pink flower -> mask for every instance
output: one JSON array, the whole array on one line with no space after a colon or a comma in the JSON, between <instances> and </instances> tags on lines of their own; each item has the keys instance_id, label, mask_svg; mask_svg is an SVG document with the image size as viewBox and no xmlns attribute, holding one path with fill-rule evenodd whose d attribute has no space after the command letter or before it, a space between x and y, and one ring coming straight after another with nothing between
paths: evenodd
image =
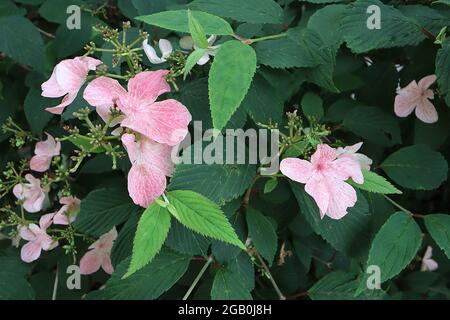
<instances>
[{"instance_id":1,"label":"pink flower","mask_svg":"<svg viewBox=\"0 0 450 320\"><path fill-rule=\"evenodd\" d=\"M142 136L139 141L135 141L135 136L132 134L123 134L122 141L128 153L132 166L128 174L128 191L134 203L145 208L149 206L153 201L163 193L166 187L166 177L171 175L173 168L173 164L171 160L171 147L161 144L155 142Z\"/></svg>"},{"instance_id":2,"label":"pink flower","mask_svg":"<svg viewBox=\"0 0 450 320\"><path fill-rule=\"evenodd\" d=\"M105 272L111 275L114 270L112 265L110 256L114 241L117 237L117 232L114 226L113 229L107 233L103 235L95 242L89 246L90 251L89 251L81 258L80 263L80 273L86 275L94 273L102 267Z\"/></svg>"},{"instance_id":3,"label":"pink flower","mask_svg":"<svg viewBox=\"0 0 450 320\"><path fill-rule=\"evenodd\" d=\"M146 71L138 74L128 82L128 92L124 90L116 80L105 77L100 77L92 81L86 88L84 92L84 99L91 105L96 107L98 113L104 120L109 116L110 110L116 105L123 112L125 116L121 122L121 126L129 128L139 133L156 142L167 144L173 146L181 142L185 137L188 131L187 127L192 118L186 107L174 99L169 99L157 102L155 101L159 95L170 91L170 87L164 78L168 72L167 70L159 70L157 71Z\"/></svg>"},{"instance_id":4,"label":"pink flower","mask_svg":"<svg viewBox=\"0 0 450 320\"><path fill-rule=\"evenodd\" d=\"M24 184L19 183L13 187L13 193L17 199L24 201L23 206L26 211L32 213L40 211L42 209L45 198L45 194L47 191L42 188L40 183L40 179L35 178L30 174L26 174L25 179L30 183Z\"/></svg>"},{"instance_id":5,"label":"pink flower","mask_svg":"<svg viewBox=\"0 0 450 320\"><path fill-rule=\"evenodd\" d=\"M39 258L42 250L47 251L54 249L58 244L58 242L53 240L46 232L47 228L51 225L51 223L54 213L42 215L39 222L39 226L35 224L31 224L27 227L22 227L19 232L22 239L30 241L24 245L21 250L21 259L25 262L29 263Z\"/></svg>"},{"instance_id":6,"label":"pink flower","mask_svg":"<svg viewBox=\"0 0 450 320\"><path fill-rule=\"evenodd\" d=\"M35 156L32 157L30 163L30 169L34 171L40 172L44 172L48 170L50 166L53 156L59 156L61 148L61 143L58 141L57 143L55 140L50 134L46 133L47 137L47 140L38 142L35 147Z\"/></svg>"},{"instance_id":7,"label":"pink flower","mask_svg":"<svg viewBox=\"0 0 450 320\"><path fill-rule=\"evenodd\" d=\"M431 259L432 255L432 247L430 246L428 246L424 254L422 261L421 267L421 271L433 271L437 269L438 268L438 264L435 260Z\"/></svg>"},{"instance_id":8,"label":"pink flower","mask_svg":"<svg viewBox=\"0 0 450 320\"><path fill-rule=\"evenodd\" d=\"M80 89L84 83L90 70L95 70L98 65L102 64L102 61L89 57L77 57L73 59L67 59L62 61L56 65L50 78L50 79L43 83L41 87L42 89L42 96L46 97L55 98L64 96L62 101L58 106L46 108L46 110L54 114L62 114L65 108L74 101Z\"/></svg>"},{"instance_id":9,"label":"pink flower","mask_svg":"<svg viewBox=\"0 0 450 320\"><path fill-rule=\"evenodd\" d=\"M411 114L415 110L417 118L426 123L432 123L437 122L438 118L437 112L433 104L428 100L434 98L433 90L428 88L436 81L436 75L430 75L421 79L418 83L414 80L404 88L400 89L395 99L394 108L395 114L400 117L406 117Z\"/></svg>"},{"instance_id":10,"label":"pink flower","mask_svg":"<svg viewBox=\"0 0 450 320\"><path fill-rule=\"evenodd\" d=\"M343 157L337 158L336 150L325 144L320 144L311 158L311 162L304 160L293 158L287 158L281 161L280 166L281 172L289 178L300 183L305 183L305 191L312 196L319 208L321 219L326 215L333 219L340 219L347 214L347 208L354 206L357 200L356 192L351 185L344 181L351 177L357 184L362 184L364 179L358 162L347 156Z\"/></svg>"},{"instance_id":11,"label":"pink flower","mask_svg":"<svg viewBox=\"0 0 450 320\"><path fill-rule=\"evenodd\" d=\"M74 222L79 211L81 201L75 197L70 196L68 197L62 197L59 202L64 205L60 209L55 215L53 219L54 224L64 225L68 225L73 222Z\"/></svg>"},{"instance_id":12,"label":"pink flower","mask_svg":"<svg viewBox=\"0 0 450 320\"><path fill-rule=\"evenodd\" d=\"M360 142L351 146L347 146L343 148L339 146L336 150L337 157L339 158L347 156L358 162L361 168L362 169L366 170L370 170L370 167L373 162L370 158L363 154L357 152L361 147L363 143L364 142Z\"/></svg>"}]
</instances>

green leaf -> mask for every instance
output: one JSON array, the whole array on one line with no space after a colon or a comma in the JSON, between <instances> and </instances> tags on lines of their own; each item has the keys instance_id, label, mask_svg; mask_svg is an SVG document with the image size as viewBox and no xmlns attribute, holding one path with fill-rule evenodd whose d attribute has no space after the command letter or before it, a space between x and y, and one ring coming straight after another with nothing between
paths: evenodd
<instances>
[{"instance_id":1,"label":"green leaf","mask_svg":"<svg viewBox=\"0 0 450 320\"><path fill-rule=\"evenodd\" d=\"M210 244L210 239L195 232L185 227L176 219L172 219L171 222L170 232L169 233L165 244L174 250L183 254L192 255L197 255L206 256L208 252L208 248Z\"/></svg>"},{"instance_id":2,"label":"green leaf","mask_svg":"<svg viewBox=\"0 0 450 320\"><path fill-rule=\"evenodd\" d=\"M242 282L242 280L233 273L225 268L221 268L216 273L211 291L211 299L216 300L252 300L252 297L248 289L246 289Z\"/></svg>"},{"instance_id":3,"label":"green leaf","mask_svg":"<svg viewBox=\"0 0 450 320\"><path fill-rule=\"evenodd\" d=\"M358 294L355 298L355 293L358 287L358 282L355 275L351 273L342 271L333 271L324 276L311 287L308 291L308 296L313 300L366 300L383 299L387 294L382 290L371 290L367 289L364 293Z\"/></svg>"},{"instance_id":4,"label":"green leaf","mask_svg":"<svg viewBox=\"0 0 450 320\"><path fill-rule=\"evenodd\" d=\"M424 38L421 33L419 26L414 20L405 16L398 10L391 6L383 4L380 0L357 0L349 5L342 19L341 30L348 47L355 53L361 53L376 49L398 47L410 45L416 45L421 42ZM369 29L367 25L373 13L367 13L367 8L372 5L374 5L380 8L380 29Z\"/></svg>"},{"instance_id":5,"label":"green leaf","mask_svg":"<svg viewBox=\"0 0 450 320\"><path fill-rule=\"evenodd\" d=\"M281 97L273 86L261 75L257 73L254 78L250 87L242 103L242 107L245 108L249 116L257 123L269 123L270 121L273 123L281 123L283 114L284 103Z\"/></svg>"},{"instance_id":6,"label":"green leaf","mask_svg":"<svg viewBox=\"0 0 450 320\"><path fill-rule=\"evenodd\" d=\"M430 190L438 188L447 178L448 170L448 164L444 157L438 152L434 151L425 145L415 145L403 148L391 154L385 160L380 166L393 181L406 188L418 190Z\"/></svg>"},{"instance_id":7,"label":"green leaf","mask_svg":"<svg viewBox=\"0 0 450 320\"><path fill-rule=\"evenodd\" d=\"M132 214L121 228L117 238L114 242L112 250L111 255L112 264L115 266L124 260L131 256L133 247L133 241L141 214L137 211Z\"/></svg>"},{"instance_id":8,"label":"green leaf","mask_svg":"<svg viewBox=\"0 0 450 320\"><path fill-rule=\"evenodd\" d=\"M255 274L254 265L249 256L246 252L241 252L238 256L228 262L227 266L230 271L239 278L247 290L250 291L254 289L255 285Z\"/></svg>"},{"instance_id":9,"label":"green leaf","mask_svg":"<svg viewBox=\"0 0 450 320\"><path fill-rule=\"evenodd\" d=\"M315 95L317 94L310 92L308 92L302 97L301 104L303 112L306 116L316 118L314 119L319 120L324 116L323 102L319 95Z\"/></svg>"},{"instance_id":10,"label":"green leaf","mask_svg":"<svg viewBox=\"0 0 450 320\"><path fill-rule=\"evenodd\" d=\"M447 214L432 214L430 215L426 215L424 219L426 228L435 241L439 246L445 253L450 260L450 216Z\"/></svg>"},{"instance_id":11,"label":"green leaf","mask_svg":"<svg viewBox=\"0 0 450 320\"><path fill-rule=\"evenodd\" d=\"M20 257L20 251L12 246L7 247L7 248L0 250L0 268L1 272L11 272L23 275L25 275L30 272L31 265L22 261Z\"/></svg>"},{"instance_id":12,"label":"green leaf","mask_svg":"<svg viewBox=\"0 0 450 320\"><path fill-rule=\"evenodd\" d=\"M351 185L365 191L376 193L387 194L399 194L403 193L399 190L383 177L371 171L367 170L362 170L364 178L364 184L359 184L355 183L351 180L348 181Z\"/></svg>"},{"instance_id":13,"label":"green leaf","mask_svg":"<svg viewBox=\"0 0 450 320\"><path fill-rule=\"evenodd\" d=\"M397 120L391 115L379 108L375 107L357 106L347 112L343 124L344 126L355 134L360 136L375 144L382 146L391 146L401 142L400 128Z\"/></svg>"},{"instance_id":14,"label":"green leaf","mask_svg":"<svg viewBox=\"0 0 450 320\"><path fill-rule=\"evenodd\" d=\"M259 23L279 24L283 22L283 10L274 0L250 0L242 1L238 3L234 0L196 0L189 4L193 7L193 8L220 16L230 18L240 22Z\"/></svg>"},{"instance_id":15,"label":"green leaf","mask_svg":"<svg viewBox=\"0 0 450 320\"><path fill-rule=\"evenodd\" d=\"M170 228L171 216L167 209L160 206L156 203L152 203L143 213L139 221L133 243L133 250L130 265L127 272L122 278L126 278L133 274L152 261L152 260L160 250L166 239Z\"/></svg>"},{"instance_id":16,"label":"green leaf","mask_svg":"<svg viewBox=\"0 0 450 320\"><path fill-rule=\"evenodd\" d=\"M177 166L174 174L169 185L169 190L191 190L201 194L220 205L222 205L242 195L252 182L256 174L256 165L227 165L213 164L209 165L201 164L182 164Z\"/></svg>"},{"instance_id":17,"label":"green leaf","mask_svg":"<svg viewBox=\"0 0 450 320\"><path fill-rule=\"evenodd\" d=\"M317 32L325 43L331 44L333 48L338 49L343 41L341 30L340 26L342 18L344 17L347 6L340 4L335 5L328 5L314 12L308 20L307 24L308 28Z\"/></svg>"},{"instance_id":18,"label":"green leaf","mask_svg":"<svg viewBox=\"0 0 450 320\"><path fill-rule=\"evenodd\" d=\"M41 17L50 22L61 24L65 24L70 15L66 11L68 7L72 5L76 5L80 6L84 5L84 2L80 0L47 0L43 2L43 3L38 12Z\"/></svg>"},{"instance_id":19,"label":"green leaf","mask_svg":"<svg viewBox=\"0 0 450 320\"><path fill-rule=\"evenodd\" d=\"M445 97L446 104L450 107L450 73L446 71L450 70L450 41L447 37L442 43L442 47L438 50L435 63L435 71L437 78L437 82L439 86L439 90L441 94Z\"/></svg>"},{"instance_id":20,"label":"green leaf","mask_svg":"<svg viewBox=\"0 0 450 320\"><path fill-rule=\"evenodd\" d=\"M221 131L239 107L249 88L254 74L256 70L256 56L254 51L250 46L246 45L239 41L232 40L222 44L214 59L209 75L209 96L212 119L214 128Z\"/></svg>"},{"instance_id":21,"label":"green leaf","mask_svg":"<svg viewBox=\"0 0 450 320\"><path fill-rule=\"evenodd\" d=\"M45 111L44 109L53 105L52 100L41 96L41 90L36 88L30 88L24 102L24 109L25 115L29 124L31 131L36 134L41 134L43 130L52 117L53 115L49 112Z\"/></svg>"},{"instance_id":22,"label":"green leaf","mask_svg":"<svg viewBox=\"0 0 450 320\"><path fill-rule=\"evenodd\" d=\"M22 275L12 272L5 271L1 270L0 273L0 300L33 300L35 296L34 290L31 286L25 279Z\"/></svg>"},{"instance_id":23,"label":"green leaf","mask_svg":"<svg viewBox=\"0 0 450 320\"><path fill-rule=\"evenodd\" d=\"M17 5L13 2L10 0L2 0L0 3L0 16L14 16L12 15L22 16L26 14L26 9L17 7Z\"/></svg>"},{"instance_id":24,"label":"green leaf","mask_svg":"<svg viewBox=\"0 0 450 320\"><path fill-rule=\"evenodd\" d=\"M192 14L191 10L188 10L188 23L189 31L193 40L194 44L198 47L202 49L206 49L209 46L205 32L202 26Z\"/></svg>"},{"instance_id":25,"label":"green leaf","mask_svg":"<svg viewBox=\"0 0 450 320\"><path fill-rule=\"evenodd\" d=\"M12 58L21 64L27 65L39 71L44 71L45 52L43 40L38 30L30 21L23 17L19 16L6 16L4 17L0 17L0 40L0 51Z\"/></svg>"},{"instance_id":26,"label":"green leaf","mask_svg":"<svg viewBox=\"0 0 450 320\"><path fill-rule=\"evenodd\" d=\"M314 200L304 191L304 186L298 183L291 182L291 187L294 194L297 199L301 213L309 223L315 232L321 236L335 248L341 252L351 257L360 257L367 253L370 243L372 228L371 224L372 220L369 211L368 203L362 193L357 191L358 200L354 207L348 209L348 214L340 220L334 220L326 216L321 220L319 210Z\"/></svg>"},{"instance_id":27,"label":"green leaf","mask_svg":"<svg viewBox=\"0 0 450 320\"><path fill-rule=\"evenodd\" d=\"M166 11L144 16L136 17L136 19L145 23L167 29L175 31L189 33L188 15L186 10L177 10L175 11ZM233 35L233 30L228 22L223 19L205 12L197 11L191 11L193 16L195 17L202 26L206 34L215 35Z\"/></svg>"},{"instance_id":28,"label":"green leaf","mask_svg":"<svg viewBox=\"0 0 450 320\"><path fill-rule=\"evenodd\" d=\"M254 245L260 254L268 261L269 265L271 265L274 259L278 246L278 242L277 237L276 230L273 224L262 214L258 211L252 208L248 208L246 214L248 229L248 235L251 239Z\"/></svg>"},{"instance_id":29,"label":"green leaf","mask_svg":"<svg viewBox=\"0 0 450 320\"><path fill-rule=\"evenodd\" d=\"M420 228L414 220L412 216L403 212L397 212L388 219L375 236L370 249L366 267L374 265L380 268L381 283L394 277L402 271L411 261L415 256L420 247L422 240L422 234ZM366 284L369 274L365 273L359 287L358 292L362 291L367 287Z\"/></svg>"},{"instance_id":30,"label":"green leaf","mask_svg":"<svg viewBox=\"0 0 450 320\"><path fill-rule=\"evenodd\" d=\"M264 186L264 188L263 192L266 194L271 192L277 187L278 183L278 182L277 178L271 178L267 180Z\"/></svg>"},{"instance_id":31,"label":"green leaf","mask_svg":"<svg viewBox=\"0 0 450 320\"><path fill-rule=\"evenodd\" d=\"M122 279L130 263L130 258L122 261L113 274L111 278L107 281L105 289L91 293L86 297L93 299L116 300L148 300L155 299L172 287L183 275L186 271L189 265L190 260L190 256L182 255L178 254L164 248L153 260L153 261L126 279Z\"/></svg>"},{"instance_id":32,"label":"green leaf","mask_svg":"<svg viewBox=\"0 0 450 320\"><path fill-rule=\"evenodd\" d=\"M206 49L200 49L202 48L194 50L192 53L190 53L186 60L184 71L183 79L185 80L187 76L192 69L200 59L206 52Z\"/></svg>"},{"instance_id":33,"label":"green leaf","mask_svg":"<svg viewBox=\"0 0 450 320\"><path fill-rule=\"evenodd\" d=\"M123 222L134 212L141 209L133 204L130 199L128 193L121 190L105 188L107 189L100 189L90 192L87 197L82 200L79 214L73 224L75 228L92 236L100 236L109 231L113 227Z\"/></svg>"},{"instance_id":34,"label":"green leaf","mask_svg":"<svg viewBox=\"0 0 450 320\"><path fill-rule=\"evenodd\" d=\"M175 218L187 227L201 234L235 245L244 250L245 250L244 244L240 241L228 220L220 208L214 203L205 197L192 191L179 190L169 192L168 197L171 204L176 210Z\"/></svg>"}]
</instances>

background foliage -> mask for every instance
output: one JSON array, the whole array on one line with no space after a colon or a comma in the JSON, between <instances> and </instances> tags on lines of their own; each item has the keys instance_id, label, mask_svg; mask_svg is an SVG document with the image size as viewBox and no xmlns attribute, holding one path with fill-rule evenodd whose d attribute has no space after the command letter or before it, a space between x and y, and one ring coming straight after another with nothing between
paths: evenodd
<instances>
[{"instance_id":1,"label":"background foliage","mask_svg":"<svg viewBox=\"0 0 450 320\"><path fill-rule=\"evenodd\" d=\"M0 240L0 299L51 299L58 276L57 299L181 299L205 263L209 267L190 297L197 299L274 299L278 297L260 262L266 263L281 292L290 299L445 299L449 297L450 251L450 189L448 175L450 116L450 41L434 44L434 37L450 23L449 2L359 0L355 1L293 0L116 0L0 0L0 124L10 117L40 139L44 131L56 135L62 133L62 125L75 121L71 113L87 105L80 96L60 118L43 111L52 103L41 95L40 85L49 77L54 65L62 59L83 54L85 44L93 40L99 48L108 46L91 27L99 23L119 28L124 20L131 20L134 29L143 28L149 32L151 39L168 38L175 45L180 37L196 29L176 10L190 8L206 34L222 35L219 44L232 39L232 34L251 39L287 33L271 40L250 42L250 47L237 40L226 42L212 64L193 68L174 96L186 105L195 119L217 129L256 127L256 123L286 123L285 111L298 110L303 117L312 117L331 128L335 141L345 141L346 146L364 140L364 153L374 160L373 170L380 176L365 176L372 185L358 192L358 202L342 220L320 219L317 207L300 185L283 178L255 179L257 168L252 165L179 165L169 185L169 197L181 215L172 220L164 208L149 208L153 215L138 222L143 210L132 203L126 192L126 163L121 164L122 170L112 172L110 160L102 155L94 155L82 167L72 185L83 204L74 227L79 231L95 238L116 226L120 233L111 253L115 271L111 278L101 271L82 278L82 290L67 290L65 269L73 260L60 248L44 254L41 259L31 264L23 263L16 248L10 246L10 240ZM435 104L439 114L438 123L426 124L411 116L405 119L397 118L392 111L396 89L433 72L438 76ZM131 258L135 232L141 228L155 228L150 239L137 237L134 241L150 244L168 236L161 250L149 264L149 253ZM17 149L10 146L8 133L0 133L0 169L8 162L30 157L33 145ZM382 290L370 291L365 288L365 267L374 264L382 267ZM382 29L370 31L366 28L366 8L372 3L381 7ZM81 30L66 29L66 9L71 3L82 6ZM420 272L420 259L428 245L433 247L433 257L440 265L436 272ZM252 259L238 247L251 237L253 249L263 260ZM231 230L226 238L214 239L218 223ZM200 225L194 220L205 213L215 219L210 225ZM383 193L395 193L389 197L406 209L401 209L384 197ZM78 258L84 253L87 244L79 242ZM7 196L0 200L0 207L15 200ZM131 269L139 270L125 278L131 260ZM229 222L214 213L223 210ZM395 186L385 184L380 175L388 178ZM64 144L64 153L71 154L70 146ZM111 58L105 53L100 57L104 62ZM296 149L286 151L295 158ZM148 69L155 68L145 59ZM149 245L148 251L159 251Z\"/></svg>"}]
</instances>

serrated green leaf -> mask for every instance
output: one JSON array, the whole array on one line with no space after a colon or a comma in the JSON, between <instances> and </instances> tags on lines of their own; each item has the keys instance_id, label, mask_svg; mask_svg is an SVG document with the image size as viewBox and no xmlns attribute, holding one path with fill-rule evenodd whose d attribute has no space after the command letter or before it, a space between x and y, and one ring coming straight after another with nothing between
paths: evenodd
<instances>
[{"instance_id":1,"label":"serrated green leaf","mask_svg":"<svg viewBox=\"0 0 450 320\"><path fill-rule=\"evenodd\" d=\"M380 166L393 181L406 188L418 190L431 190L437 188L447 179L448 169L448 164L444 157L438 152L434 151L425 145L415 145L403 148L391 154L385 160Z\"/></svg>"},{"instance_id":2,"label":"serrated green leaf","mask_svg":"<svg viewBox=\"0 0 450 320\"><path fill-rule=\"evenodd\" d=\"M443 41L442 46L438 51L436 58L435 65L435 71L437 78L437 82L439 86L440 93L445 97L446 104L450 107L450 73L446 71L448 71L450 67L450 41L448 38Z\"/></svg>"},{"instance_id":3,"label":"serrated green leaf","mask_svg":"<svg viewBox=\"0 0 450 320\"><path fill-rule=\"evenodd\" d=\"M320 120L323 116L324 115L323 102L320 96L316 95L316 94L311 92L307 92L302 98L301 103L303 113L308 117L312 117L316 119L316 120Z\"/></svg>"},{"instance_id":4,"label":"serrated green leaf","mask_svg":"<svg viewBox=\"0 0 450 320\"><path fill-rule=\"evenodd\" d=\"M208 238L189 229L185 227L175 219L171 219L171 225L170 230L168 236L166 240L166 245L174 250L183 254L192 255L197 255L206 256L208 252L208 248L210 244L211 240Z\"/></svg>"},{"instance_id":5,"label":"serrated green leaf","mask_svg":"<svg viewBox=\"0 0 450 320\"><path fill-rule=\"evenodd\" d=\"M126 279L122 279L130 263L130 259L123 260L116 269L111 278L107 281L105 289L88 294L87 298L97 300L97 299L112 300L148 300L155 299L172 287L184 274L189 266L190 256L182 255L166 249L163 249L153 260L153 261Z\"/></svg>"},{"instance_id":6,"label":"serrated green leaf","mask_svg":"<svg viewBox=\"0 0 450 320\"><path fill-rule=\"evenodd\" d=\"M202 49L206 49L209 45L207 39L204 29L198 21L192 14L191 10L188 10L188 22L189 32L191 35L193 41L196 46Z\"/></svg>"},{"instance_id":7,"label":"serrated green leaf","mask_svg":"<svg viewBox=\"0 0 450 320\"><path fill-rule=\"evenodd\" d=\"M256 55L253 49L239 41L232 40L222 44L214 59L209 75L208 86L209 84L209 99L214 129L222 130L239 107L249 88L254 74L256 70Z\"/></svg>"},{"instance_id":8,"label":"serrated green leaf","mask_svg":"<svg viewBox=\"0 0 450 320\"><path fill-rule=\"evenodd\" d=\"M252 297L250 293L244 286L239 278L233 273L225 268L221 268L216 273L211 291L211 299L216 300L252 300Z\"/></svg>"},{"instance_id":9,"label":"serrated green leaf","mask_svg":"<svg viewBox=\"0 0 450 320\"><path fill-rule=\"evenodd\" d=\"M51 113L44 110L46 108L52 106L51 99L46 98L41 96L41 90L36 88L30 88L24 102L24 112L32 132L39 135L53 116Z\"/></svg>"},{"instance_id":10,"label":"serrated green leaf","mask_svg":"<svg viewBox=\"0 0 450 320\"><path fill-rule=\"evenodd\" d=\"M252 208L248 208L246 214L247 223L248 227L248 235L251 239L254 245L260 254L268 261L269 265L272 265L274 258L278 245L276 230L273 224L262 214L258 211Z\"/></svg>"},{"instance_id":11,"label":"serrated green leaf","mask_svg":"<svg viewBox=\"0 0 450 320\"><path fill-rule=\"evenodd\" d=\"M186 60L186 63L184 68L184 72L183 79L185 80L187 76L192 69L200 59L206 52L206 49L203 49L199 48L190 53Z\"/></svg>"},{"instance_id":12,"label":"serrated green leaf","mask_svg":"<svg viewBox=\"0 0 450 320\"><path fill-rule=\"evenodd\" d=\"M175 10L173 11L166 11L144 16L135 17L136 19L145 23L167 29L175 31L189 33L188 17L187 10ZM228 22L223 19L205 12L191 10L192 14L202 26L206 34L215 35L233 35L233 30Z\"/></svg>"},{"instance_id":13,"label":"serrated green leaf","mask_svg":"<svg viewBox=\"0 0 450 320\"><path fill-rule=\"evenodd\" d=\"M424 219L426 227L428 231L435 241L439 246L445 253L450 260L450 216L447 214L432 214L430 215L426 215Z\"/></svg>"},{"instance_id":14,"label":"serrated green leaf","mask_svg":"<svg viewBox=\"0 0 450 320\"><path fill-rule=\"evenodd\" d=\"M31 286L25 279L23 275L18 274L14 272L0 271L0 300L33 300L35 296L34 290Z\"/></svg>"},{"instance_id":15,"label":"serrated green leaf","mask_svg":"<svg viewBox=\"0 0 450 320\"><path fill-rule=\"evenodd\" d=\"M371 171L367 170L362 170L363 175L364 179L364 183L360 184L354 183L352 180L348 181L351 185L365 191L376 193L387 194L399 194L403 193L399 190L383 177Z\"/></svg>"},{"instance_id":16,"label":"serrated green leaf","mask_svg":"<svg viewBox=\"0 0 450 320\"><path fill-rule=\"evenodd\" d=\"M203 196L193 191L181 190L168 192L168 197L170 202L176 210L176 213L172 213L178 221L187 227L201 234L235 245L245 251L245 245L240 241L228 220L220 208L215 203Z\"/></svg>"},{"instance_id":17,"label":"serrated green leaf","mask_svg":"<svg viewBox=\"0 0 450 320\"><path fill-rule=\"evenodd\" d=\"M376 49L398 47L419 44L424 38L421 33L419 26L414 20L405 16L398 10L391 6L383 4L380 0L357 0L349 5L342 19L341 28L343 37L346 42L348 47L355 53L361 53ZM380 29L369 29L367 25L369 17L374 13L367 13L367 8L372 5L377 6L380 10Z\"/></svg>"},{"instance_id":18,"label":"serrated green leaf","mask_svg":"<svg viewBox=\"0 0 450 320\"><path fill-rule=\"evenodd\" d=\"M394 277L402 271L411 261L415 256L420 247L422 240L422 234L420 228L414 220L412 216L403 212L397 212L390 217L385 223L375 236L370 249L366 266L378 266L380 269L380 281L384 282ZM369 274L365 273L365 275L360 283L357 293L361 292L366 288L366 284Z\"/></svg>"},{"instance_id":19,"label":"serrated green leaf","mask_svg":"<svg viewBox=\"0 0 450 320\"><path fill-rule=\"evenodd\" d=\"M274 0L249 0L237 2L234 0L196 0L189 4L192 7L202 11L208 12L212 14L233 19L237 21L253 23L265 23L278 24L283 22L283 10Z\"/></svg>"},{"instance_id":20,"label":"serrated green leaf","mask_svg":"<svg viewBox=\"0 0 450 320\"><path fill-rule=\"evenodd\" d=\"M133 241L136 231L138 222L141 215L140 212L134 212L128 219L120 230L117 238L113 243L113 247L111 253L111 259L113 266L117 266L121 262L131 256L133 247Z\"/></svg>"},{"instance_id":21,"label":"serrated green leaf","mask_svg":"<svg viewBox=\"0 0 450 320\"><path fill-rule=\"evenodd\" d=\"M130 265L126 273L122 278L126 278L142 268L152 260L160 250L166 239L170 228L171 216L167 209L160 206L156 203L153 203L145 210L140 219L137 228L133 243L133 248Z\"/></svg>"},{"instance_id":22,"label":"serrated green leaf","mask_svg":"<svg viewBox=\"0 0 450 320\"><path fill-rule=\"evenodd\" d=\"M105 188L107 189L98 189L89 193L88 196L81 201L80 211L76 219L73 224L76 229L93 236L100 236L109 231L113 227L123 222L134 212L141 209L132 203L127 192L117 189Z\"/></svg>"},{"instance_id":23,"label":"serrated green leaf","mask_svg":"<svg viewBox=\"0 0 450 320\"><path fill-rule=\"evenodd\" d=\"M263 191L265 194L268 193L272 192L277 186L278 185L278 181L277 178L271 178L267 180L264 186L264 190Z\"/></svg>"}]
</instances>

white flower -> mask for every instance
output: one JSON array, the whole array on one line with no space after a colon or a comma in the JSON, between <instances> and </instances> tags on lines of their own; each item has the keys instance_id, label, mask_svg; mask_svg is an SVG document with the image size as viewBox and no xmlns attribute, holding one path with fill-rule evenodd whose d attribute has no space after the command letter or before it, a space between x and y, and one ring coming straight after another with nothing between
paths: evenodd
<instances>
[{"instance_id":1,"label":"white flower","mask_svg":"<svg viewBox=\"0 0 450 320\"><path fill-rule=\"evenodd\" d=\"M172 45L171 45L170 41L169 41L165 39L160 39L158 43L158 45L162 55L161 57L158 57L156 51L153 47L148 44L148 39L145 39L142 44L145 53L149 60L152 64L160 64L166 62L166 59L170 56L173 51Z\"/></svg>"},{"instance_id":2,"label":"white flower","mask_svg":"<svg viewBox=\"0 0 450 320\"><path fill-rule=\"evenodd\" d=\"M337 152L338 157L347 156L348 156L356 161L360 164L361 169L370 170L370 167L373 162L370 158L363 154L357 152L361 147L363 143L361 142L358 143L351 146L347 146L344 148L340 147L336 149L336 154Z\"/></svg>"},{"instance_id":3,"label":"white flower","mask_svg":"<svg viewBox=\"0 0 450 320\"><path fill-rule=\"evenodd\" d=\"M214 46L214 42L215 42L217 38L215 35L211 35L207 40L208 44L208 48L206 50L205 54L201 57L197 63L199 65L203 65L207 63L210 59L210 56L215 56L219 48L219 46ZM199 48L193 43L191 36L186 36L181 38L179 43L181 48L186 50L197 49Z\"/></svg>"},{"instance_id":4,"label":"white flower","mask_svg":"<svg viewBox=\"0 0 450 320\"><path fill-rule=\"evenodd\" d=\"M435 260L431 259L432 255L432 247L430 246L428 246L426 250L422 259L421 271L433 271L437 269L438 268L438 264Z\"/></svg>"}]
</instances>

